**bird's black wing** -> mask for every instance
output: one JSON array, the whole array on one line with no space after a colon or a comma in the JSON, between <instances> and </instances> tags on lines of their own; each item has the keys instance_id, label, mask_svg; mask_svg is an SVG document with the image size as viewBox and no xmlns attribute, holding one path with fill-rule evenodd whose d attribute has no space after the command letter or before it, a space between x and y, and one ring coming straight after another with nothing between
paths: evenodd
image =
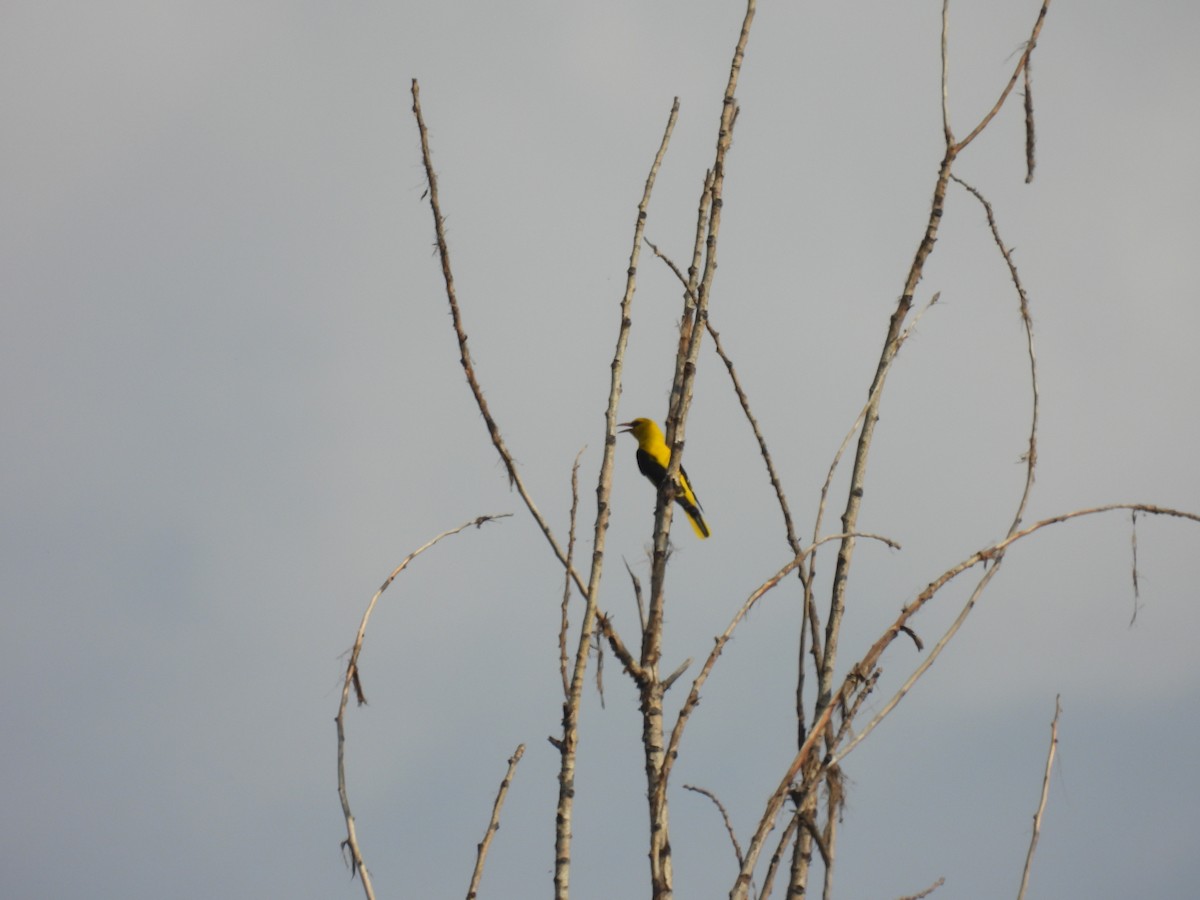
<instances>
[{"instance_id":1,"label":"bird's black wing","mask_svg":"<svg viewBox=\"0 0 1200 900\"><path fill-rule=\"evenodd\" d=\"M639 448L635 454L640 472L656 487L660 486L666 474L665 468L649 453Z\"/></svg>"}]
</instances>

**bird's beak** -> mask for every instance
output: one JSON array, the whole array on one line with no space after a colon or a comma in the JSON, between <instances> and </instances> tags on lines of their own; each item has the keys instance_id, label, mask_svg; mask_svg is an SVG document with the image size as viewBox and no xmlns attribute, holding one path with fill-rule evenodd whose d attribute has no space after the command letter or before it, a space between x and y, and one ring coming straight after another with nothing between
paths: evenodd
<instances>
[{"instance_id":1,"label":"bird's beak","mask_svg":"<svg viewBox=\"0 0 1200 900\"><path fill-rule=\"evenodd\" d=\"M632 421L625 423L619 423L618 425L619 429L621 429L620 433L628 433L632 431L633 425Z\"/></svg>"}]
</instances>

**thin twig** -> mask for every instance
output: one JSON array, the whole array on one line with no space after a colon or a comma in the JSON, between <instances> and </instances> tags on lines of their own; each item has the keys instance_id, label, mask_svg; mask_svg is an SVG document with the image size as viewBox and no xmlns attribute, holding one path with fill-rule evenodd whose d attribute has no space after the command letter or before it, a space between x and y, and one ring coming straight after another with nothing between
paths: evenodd
<instances>
[{"instance_id":1,"label":"thin twig","mask_svg":"<svg viewBox=\"0 0 1200 900\"><path fill-rule=\"evenodd\" d=\"M716 806L720 813L735 853L740 870L743 860L743 856L741 848L734 831L733 826L726 809L716 795L707 789L692 785L684 784L683 788L700 794L708 798Z\"/></svg>"},{"instance_id":2,"label":"thin twig","mask_svg":"<svg viewBox=\"0 0 1200 900\"><path fill-rule=\"evenodd\" d=\"M1138 554L1136 524L1137 514L1136 510L1131 512L1131 540L1132 562L1131 570L1133 593L1133 612L1129 624L1130 628L1135 624L1140 602L1138 571Z\"/></svg>"},{"instance_id":3,"label":"thin twig","mask_svg":"<svg viewBox=\"0 0 1200 900\"><path fill-rule=\"evenodd\" d=\"M1040 835L1042 820L1048 798L1049 784L1058 741L1058 724L1061 712L1060 696L1056 696L1055 714L1051 724L1051 738L1044 773L1039 803L1033 819L1033 828L1030 845L1028 850L1017 900L1025 900L1033 859Z\"/></svg>"},{"instance_id":4,"label":"thin twig","mask_svg":"<svg viewBox=\"0 0 1200 900\"><path fill-rule=\"evenodd\" d=\"M646 627L646 616L640 580L636 576L626 560L623 559L624 564L631 581L632 588L634 592L639 618L639 622L642 633L644 634Z\"/></svg>"},{"instance_id":5,"label":"thin twig","mask_svg":"<svg viewBox=\"0 0 1200 900\"><path fill-rule=\"evenodd\" d=\"M345 715L352 686L356 689L360 705L364 704L359 673L359 660L369 619L381 595L404 569L418 556L445 538L459 533L472 525L479 527L489 521L510 516L510 514L480 516L453 529L441 533L408 555L390 574L372 597L362 617L348 661L337 714L335 719L337 734L337 770L338 792L347 828L347 836L342 845L343 851L348 854L352 875L360 875L367 900L375 900L373 886L358 843L355 822L349 803L345 775Z\"/></svg>"},{"instance_id":6,"label":"thin twig","mask_svg":"<svg viewBox=\"0 0 1200 900\"><path fill-rule=\"evenodd\" d=\"M868 397L835 453L832 459L819 495L817 514L814 524L814 535L819 534L822 527L829 493L838 468L843 457L861 426L877 393L882 390L882 382L879 382ZM910 323L900 335L897 344L897 355L926 313L940 301L940 292L935 292L925 306L921 308ZM889 366L895 362L896 355L892 355ZM808 578L812 579L812 571Z\"/></svg>"},{"instance_id":7,"label":"thin twig","mask_svg":"<svg viewBox=\"0 0 1200 900\"><path fill-rule=\"evenodd\" d=\"M1031 183L1034 177L1034 172L1036 164L1035 153L1036 143L1034 111L1032 89L1032 53L1027 58L1023 71L1024 89L1024 99L1025 143L1027 174L1025 180L1026 185Z\"/></svg>"},{"instance_id":8,"label":"thin twig","mask_svg":"<svg viewBox=\"0 0 1200 900\"><path fill-rule=\"evenodd\" d=\"M466 378L494 445L508 473L510 484L514 486L562 565L575 582L581 593L586 595L587 591L579 574L572 568L566 555L555 538L549 525L540 512L521 478L515 462L490 411L475 372L468 346L468 340L457 300L449 252L439 200L437 176L433 166L427 131L420 105L418 80L412 79L413 112L419 129L423 162L427 179L429 200L435 225L436 241L454 328L460 350L460 359Z\"/></svg>"},{"instance_id":9,"label":"thin twig","mask_svg":"<svg viewBox=\"0 0 1200 900\"><path fill-rule=\"evenodd\" d=\"M593 652L596 654L596 670L595 677L597 693L600 701L601 709L606 708L606 704L604 692L603 672L604 662L604 648L600 633L595 633L594 638Z\"/></svg>"},{"instance_id":10,"label":"thin twig","mask_svg":"<svg viewBox=\"0 0 1200 900\"><path fill-rule=\"evenodd\" d=\"M969 135L955 145L956 152L960 152L968 146L987 126L998 113L1013 89L1019 77L1023 71L1034 48L1043 25L1051 0L1044 0L1033 28L1031 35L1010 79L994 105Z\"/></svg>"},{"instance_id":11,"label":"thin twig","mask_svg":"<svg viewBox=\"0 0 1200 900\"><path fill-rule=\"evenodd\" d=\"M1027 450L1023 457L1026 464L1026 477L1024 489L1008 534L1014 533L1019 528L1029 501L1035 477L1035 471L1038 459L1037 444L1040 404L1039 384L1033 326L1028 295L1022 283L1011 252L1000 236L992 205L976 188L957 176L951 175L952 179L973 195L983 206L994 241L1008 267L1011 279L1019 297L1019 310L1026 335L1027 354L1030 368L1031 408L1031 422Z\"/></svg>"},{"instance_id":12,"label":"thin twig","mask_svg":"<svg viewBox=\"0 0 1200 900\"><path fill-rule=\"evenodd\" d=\"M877 667L866 673L856 673L863 676L862 684L858 686L848 708L844 708L841 718L841 722L832 743L833 746L839 746L849 731L862 705L873 692L883 671ZM907 626L902 626L901 631L908 631Z\"/></svg>"},{"instance_id":13,"label":"thin twig","mask_svg":"<svg viewBox=\"0 0 1200 900\"><path fill-rule=\"evenodd\" d=\"M1024 456L1026 467L1025 485L1013 519L1008 531L1008 536L1014 535L1020 526L1031 495L1038 457L1037 444L1040 405L1039 386L1032 319L1027 295L1009 249L1000 236L992 206L978 190L957 176L949 176L974 196L983 206L993 238L1009 269L1010 277L1019 297L1019 309L1026 335L1027 352L1030 370L1031 400L1031 420L1027 451ZM921 676L956 632L973 608L975 602L994 576L1004 558L1001 552L991 559L994 564L991 570L982 577L953 625L934 648L930 655L876 718L837 758L841 758L871 730L895 705Z\"/></svg>"},{"instance_id":14,"label":"thin twig","mask_svg":"<svg viewBox=\"0 0 1200 900\"><path fill-rule=\"evenodd\" d=\"M943 0L942 9L941 42L941 102L943 123L944 139L946 146L952 146L954 142L950 121L948 103L948 85L949 81L948 60L949 0Z\"/></svg>"},{"instance_id":15,"label":"thin twig","mask_svg":"<svg viewBox=\"0 0 1200 900\"><path fill-rule=\"evenodd\" d=\"M568 696L570 688L567 672L568 663L567 642L567 634L569 626L569 602L571 594L571 579L570 572L573 567L573 557L576 540L576 528L578 505L578 477L579 463L584 449L581 449L574 460L571 473L571 491L572 501L569 516L569 526L566 570L564 574L564 589L561 607L559 638L559 655L560 669L564 698Z\"/></svg>"},{"instance_id":16,"label":"thin twig","mask_svg":"<svg viewBox=\"0 0 1200 900\"><path fill-rule=\"evenodd\" d=\"M477 846L477 858L467 895L467 900L474 900L478 895L478 889L482 876L484 864L492 840L499 827L499 816L517 766L525 751L525 744L520 744L508 761L508 768L493 805L491 818L483 840Z\"/></svg>"},{"instance_id":17,"label":"thin twig","mask_svg":"<svg viewBox=\"0 0 1200 900\"><path fill-rule=\"evenodd\" d=\"M665 694L673 685L686 671L691 665L693 661L693 657L688 657L673 670L667 677L662 680L662 689Z\"/></svg>"},{"instance_id":18,"label":"thin twig","mask_svg":"<svg viewBox=\"0 0 1200 900\"><path fill-rule=\"evenodd\" d=\"M945 880L944 876L938 879L926 889L915 894L903 896L897 900L923 900L939 888L944 885Z\"/></svg>"},{"instance_id":19,"label":"thin twig","mask_svg":"<svg viewBox=\"0 0 1200 900\"><path fill-rule=\"evenodd\" d=\"M865 404L834 458L822 489L814 533L819 533L827 496L835 470L854 433L858 432L859 436L842 523L845 535L837 554L829 618L826 624L824 652L818 658L814 653L814 662L817 673L817 697L814 707L814 718L820 718L832 698L833 674L849 569L855 545L852 527L857 520L865 487L867 461L886 379L900 351L924 314L938 302L941 293L936 293L908 326L900 329L913 301L913 291L934 244L941 219L950 164L953 160L952 149L948 148L937 183L926 232L910 270L905 292L892 317L878 367ZM809 558L809 584L814 578L814 557Z\"/></svg>"}]
</instances>

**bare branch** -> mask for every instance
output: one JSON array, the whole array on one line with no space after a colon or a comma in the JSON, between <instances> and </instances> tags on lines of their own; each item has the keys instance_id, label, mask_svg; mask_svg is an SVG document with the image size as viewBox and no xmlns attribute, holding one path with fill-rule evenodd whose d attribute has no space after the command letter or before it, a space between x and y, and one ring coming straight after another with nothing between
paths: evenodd
<instances>
[{"instance_id":1,"label":"bare branch","mask_svg":"<svg viewBox=\"0 0 1200 900\"><path fill-rule=\"evenodd\" d=\"M730 148L737 109L736 92L757 0L747 0L745 13L732 60L721 111L714 164L704 183L709 200L703 269L694 292L696 299L694 307L685 302L680 329L680 343L665 424L665 438L671 454L657 495L647 625L642 644L641 664L650 677L640 690L640 704L643 715L643 747L650 829L651 894L654 900L669 900L674 890L667 807L667 789L671 760L663 751L662 685L657 680L657 668L661 653L665 577L673 501L678 480L698 357L717 264L717 248L722 214L725 161Z\"/></svg>"},{"instance_id":2,"label":"bare branch","mask_svg":"<svg viewBox=\"0 0 1200 900\"><path fill-rule=\"evenodd\" d=\"M1026 139L1025 144L1027 173L1024 183L1029 184L1033 181L1036 162L1035 155L1036 141L1034 111L1032 91L1032 53L1027 57L1023 72L1024 84L1024 99L1025 129Z\"/></svg>"},{"instance_id":3,"label":"bare branch","mask_svg":"<svg viewBox=\"0 0 1200 900\"><path fill-rule=\"evenodd\" d=\"M704 322L713 340L715 350L726 367L739 402L756 438L783 516L788 542L795 554L800 554L800 545L795 533L789 506L779 477L757 420L751 409L748 397L737 374L734 364L722 345L720 336L711 323L709 318ZM687 297L695 304L698 300L687 278L673 260L647 239L646 243L652 250L672 271L683 286ZM802 567L799 574L805 574Z\"/></svg>"},{"instance_id":4,"label":"bare branch","mask_svg":"<svg viewBox=\"0 0 1200 900\"><path fill-rule=\"evenodd\" d=\"M1039 803L1033 819L1033 830L1025 864L1017 900L1024 900L1027 890L1032 863L1036 848L1040 835L1042 818L1047 804L1050 779L1058 741L1058 724L1061 712L1060 696L1056 696L1055 714L1051 724L1051 737L1045 769Z\"/></svg>"},{"instance_id":5,"label":"bare branch","mask_svg":"<svg viewBox=\"0 0 1200 900\"><path fill-rule=\"evenodd\" d=\"M814 536L818 535L822 527L828 497L834 477L842 459L866 417L877 394L882 390L883 382L877 379L876 384L833 457L820 492L816 519L814 525ZM897 353L907 340L925 314L940 300L940 292L933 295L927 304L923 307L900 335L897 344ZM896 358L894 354L889 361L889 368ZM811 581L812 572L808 574Z\"/></svg>"},{"instance_id":6,"label":"bare branch","mask_svg":"<svg viewBox=\"0 0 1200 900\"><path fill-rule=\"evenodd\" d=\"M804 559L822 544L826 542L842 540L846 536L835 533L826 537L804 549L800 555L794 558L761 584L750 594L736 613L723 633L714 639L714 646L700 671L694 680L688 696L679 712L666 749L665 758L662 764L664 777L668 775L678 756L679 749L689 716L698 704L701 690L716 662L735 630L758 601L768 592L779 584L781 580L803 563ZM883 536L863 533L856 536L877 540L898 550L899 544Z\"/></svg>"},{"instance_id":7,"label":"bare branch","mask_svg":"<svg viewBox=\"0 0 1200 900\"><path fill-rule=\"evenodd\" d=\"M632 302L636 289L636 276L650 197L679 114L679 100L675 97L658 150L646 180L636 219L616 345L610 369L610 387L605 416L605 441L597 487L597 511L591 568L587 588L584 592L587 600L582 623L569 695L564 707L558 799L555 834L555 900L568 900L571 853L575 766L578 741L578 722L591 635L596 625L606 532L610 513L609 505L618 416L617 407L622 388L623 361L632 323L631 314Z\"/></svg>"},{"instance_id":8,"label":"bare branch","mask_svg":"<svg viewBox=\"0 0 1200 900\"><path fill-rule=\"evenodd\" d=\"M460 349L460 362L492 441L509 475L510 484L514 486L566 571L570 573L581 593L586 595L587 591L579 574L571 567L567 557L554 537L549 525L538 509L521 478L515 462L504 441L497 424L491 414L475 373L468 346L468 341L457 299L439 199L437 176L433 167L427 129L421 111L418 80L412 79L413 112L419 129L423 161L427 179L429 200L434 219L436 238L453 325Z\"/></svg>"},{"instance_id":9,"label":"bare branch","mask_svg":"<svg viewBox=\"0 0 1200 900\"><path fill-rule=\"evenodd\" d=\"M1138 577L1137 541L1136 522L1138 512L1134 509L1131 513L1131 541L1132 561L1131 570L1133 593L1133 611L1129 625L1131 628L1135 623L1138 610L1140 597Z\"/></svg>"},{"instance_id":10,"label":"bare branch","mask_svg":"<svg viewBox=\"0 0 1200 900\"><path fill-rule=\"evenodd\" d=\"M949 116L948 101L948 38L949 16L949 0L943 0L940 50L941 62L941 98L944 138L947 147L953 146L954 140Z\"/></svg>"},{"instance_id":11,"label":"bare branch","mask_svg":"<svg viewBox=\"0 0 1200 900\"><path fill-rule=\"evenodd\" d=\"M628 574L630 578L638 611L640 627L643 635L645 631L647 623L641 587L641 582L633 572L627 561L623 560Z\"/></svg>"},{"instance_id":12,"label":"bare branch","mask_svg":"<svg viewBox=\"0 0 1200 900\"><path fill-rule=\"evenodd\" d=\"M602 709L606 708L606 704L604 692L603 672L604 660L604 649L600 634L596 634L594 638L594 650L596 657L596 672L595 676L596 688Z\"/></svg>"},{"instance_id":13,"label":"bare branch","mask_svg":"<svg viewBox=\"0 0 1200 900\"><path fill-rule=\"evenodd\" d=\"M999 233L992 206L978 190L957 176L951 175L952 179L973 195L983 206L993 238L1009 270L1010 276L1019 298L1019 309L1026 335L1027 355L1029 360L1032 401L1031 423L1027 450L1024 456L1026 467L1026 478L1024 490L1008 534L1012 533L1020 526L1031 495L1038 457L1037 442L1040 404L1039 387L1033 328L1028 296L1022 283L1010 250L1005 244Z\"/></svg>"},{"instance_id":14,"label":"bare branch","mask_svg":"<svg viewBox=\"0 0 1200 900\"><path fill-rule=\"evenodd\" d=\"M624 668L639 685L648 678L646 673L619 636L612 624L610 618L602 612L597 612L597 624L601 633L608 642L614 654L622 664Z\"/></svg>"},{"instance_id":15,"label":"bare branch","mask_svg":"<svg viewBox=\"0 0 1200 900\"><path fill-rule=\"evenodd\" d=\"M922 900L930 895L939 888L944 885L945 879L943 875L927 888L917 894L907 895L897 900Z\"/></svg>"},{"instance_id":16,"label":"bare branch","mask_svg":"<svg viewBox=\"0 0 1200 900\"><path fill-rule=\"evenodd\" d=\"M874 665L887 647L911 617L943 587L960 574L982 563L998 559L1010 545L1046 527L1078 518L1119 510L1134 510L1149 514L1183 518L1200 524L1200 515L1183 511L1146 504L1111 504L1066 513L1040 521L970 556L934 580L914 601L904 608L900 617L873 646L859 666ZM984 575L974 589L957 617L927 656L896 693L859 734L844 748L832 757L831 764L840 763L898 704L922 675L927 671L965 621L998 568L993 565Z\"/></svg>"},{"instance_id":17,"label":"bare branch","mask_svg":"<svg viewBox=\"0 0 1200 900\"><path fill-rule=\"evenodd\" d=\"M508 768L494 802L490 821L483 840L477 846L477 858L467 895L467 900L474 900L478 895L478 889L482 876L484 864L492 840L499 827L499 816L517 766L525 752L525 744L520 744L508 761Z\"/></svg>"},{"instance_id":18,"label":"bare branch","mask_svg":"<svg viewBox=\"0 0 1200 900\"><path fill-rule=\"evenodd\" d=\"M459 533L472 525L479 527L486 522L512 515L510 514L480 516L461 525L438 535L408 555L390 574L372 597L362 617L348 661L337 715L335 719L337 734L337 771L338 791L347 828L347 836L342 845L344 852L348 854L352 875L360 875L367 900L375 900L373 886L358 843L355 822L349 803L345 775L345 715L352 686L356 689L359 705L365 704L359 673L359 659L365 638L365 632L371 615L382 594L402 571L418 556L445 538Z\"/></svg>"},{"instance_id":19,"label":"bare branch","mask_svg":"<svg viewBox=\"0 0 1200 900\"><path fill-rule=\"evenodd\" d=\"M797 812L790 817L787 827L783 831L775 850L770 858L764 878L763 887L759 895L759 900L768 900L772 891L774 882L784 851L795 835L799 827L799 813Z\"/></svg>"},{"instance_id":20,"label":"bare branch","mask_svg":"<svg viewBox=\"0 0 1200 900\"><path fill-rule=\"evenodd\" d=\"M782 484L756 417L751 410L748 397L743 388L732 361L721 343L720 336L710 322L706 320L709 333L713 337L714 348L726 367L732 384L744 414L753 431L783 518L788 544L796 555L800 552L800 544L795 532L792 516ZM803 579L805 569L801 568L800 573Z\"/></svg>"},{"instance_id":21,"label":"bare branch","mask_svg":"<svg viewBox=\"0 0 1200 900\"><path fill-rule=\"evenodd\" d=\"M935 245L945 206L945 194L951 167L956 156L956 148L951 144L946 150L940 167L925 231L909 271L901 297L891 317L874 379L868 393L869 400L863 414L846 503L842 518L842 531L848 535L840 544L836 561L829 615L825 628L825 645L819 673L817 702L815 711L819 716L830 701L842 617L844 613L846 592L855 544L854 534L865 491L868 460L882 400L882 391L893 361L900 348L904 322L912 306L914 291L923 274L925 264Z\"/></svg>"},{"instance_id":22,"label":"bare branch","mask_svg":"<svg viewBox=\"0 0 1200 900\"><path fill-rule=\"evenodd\" d=\"M1166 507L1127 503L1108 505L1069 512L1040 521L972 555L942 574L903 609L899 618L890 626L846 677L836 695L843 701L853 696L856 684L860 684L875 667L882 654L911 618L943 587L963 572L986 561L993 560L1011 545L1046 527L1073 519L1123 509L1135 509L1144 513L1181 518L1200 523L1200 515ZM747 847L745 864L730 894L731 900L742 900L746 895L752 871L763 848L763 844L784 801L789 794L796 776L809 757L818 736L828 723L836 705L829 703L814 723L812 731L793 759L775 791L768 800L756 831ZM822 765L838 765L853 748L858 745L898 703L920 676L929 668L972 609L980 592L997 569L993 567L984 577L955 622L906 683L887 705L849 745Z\"/></svg>"},{"instance_id":23,"label":"bare branch","mask_svg":"<svg viewBox=\"0 0 1200 900\"><path fill-rule=\"evenodd\" d=\"M825 821L823 832L817 842L822 853L824 870L822 900L832 900L833 892L833 882L835 870L837 828L840 822L840 815L844 800L843 775L837 767L831 767L825 771L827 791Z\"/></svg>"},{"instance_id":24,"label":"bare branch","mask_svg":"<svg viewBox=\"0 0 1200 900\"><path fill-rule=\"evenodd\" d=\"M560 671L564 697L569 696L570 688L567 672L569 659L567 649L567 634L569 626L569 602L571 594L571 572L573 568L573 557L576 539L576 528L578 505L578 477L579 463L584 449L581 449L574 460L571 473L571 489L572 501L569 516L569 528L566 570L564 574L565 581L561 609L559 640Z\"/></svg>"},{"instance_id":25,"label":"bare branch","mask_svg":"<svg viewBox=\"0 0 1200 900\"><path fill-rule=\"evenodd\" d=\"M1010 79L992 108L969 135L955 146L956 152L960 152L968 146L987 126L999 111L1012 91L1019 77L1023 71L1034 48L1043 25L1051 0L1044 0L1023 53Z\"/></svg>"},{"instance_id":26,"label":"bare branch","mask_svg":"<svg viewBox=\"0 0 1200 900\"><path fill-rule=\"evenodd\" d=\"M693 659L688 657L662 681L662 689L665 694L673 685L686 671L691 666Z\"/></svg>"},{"instance_id":27,"label":"bare branch","mask_svg":"<svg viewBox=\"0 0 1200 900\"><path fill-rule=\"evenodd\" d=\"M801 555L801 550L784 490L758 422L751 409L748 396L742 386L733 362L722 345L720 335L713 326L710 319L705 319L706 326L713 339L715 351L724 363L736 394L757 441L784 520L787 541L794 555ZM804 598L804 613L801 627L796 705L798 732L801 743L806 730L805 714L803 703L805 671L804 662L810 640L815 664L819 669L821 656L820 617L814 605L808 566L801 565L797 570ZM648 246L672 271L683 285L687 297L695 304L697 300L693 286L673 261L654 244L647 239ZM702 224L705 207L702 203L700 220ZM706 179L706 197L709 183Z\"/></svg>"},{"instance_id":28,"label":"bare branch","mask_svg":"<svg viewBox=\"0 0 1200 900\"><path fill-rule=\"evenodd\" d=\"M721 815L736 856L739 868L741 867L743 860L743 855L726 808L716 796L709 790L696 786L685 784L683 788L700 794L710 799L717 808Z\"/></svg>"}]
</instances>

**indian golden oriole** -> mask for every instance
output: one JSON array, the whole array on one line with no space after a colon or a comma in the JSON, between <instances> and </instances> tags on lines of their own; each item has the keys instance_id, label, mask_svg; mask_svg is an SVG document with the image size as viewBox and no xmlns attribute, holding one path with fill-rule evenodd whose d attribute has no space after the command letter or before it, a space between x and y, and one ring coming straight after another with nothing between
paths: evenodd
<instances>
[{"instance_id":1,"label":"indian golden oriole","mask_svg":"<svg viewBox=\"0 0 1200 900\"><path fill-rule=\"evenodd\" d=\"M623 433L630 433L639 442L636 456L639 470L657 489L665 478L670 458L670 450L659 427L652 419L637 418L627 423L620 423ZM690 485L686 472L681 466L679 470L679 481L676 487L675 501L682 507L696 534L702 539L710 536L710 530L703 516L701 507Z\"/></svg>"}]
</instances>

